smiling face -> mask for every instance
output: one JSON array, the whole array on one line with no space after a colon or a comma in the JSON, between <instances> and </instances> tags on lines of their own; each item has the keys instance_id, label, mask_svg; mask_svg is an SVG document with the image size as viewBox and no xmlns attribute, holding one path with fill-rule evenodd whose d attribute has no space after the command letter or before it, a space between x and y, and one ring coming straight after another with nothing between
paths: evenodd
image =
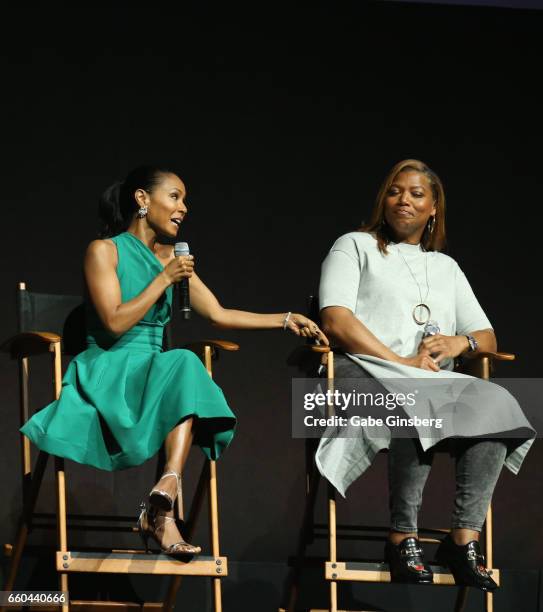
<instances>
[{"instance_id":1,"label":"smiling face","mask_svg":"<svg viewBox=\"0 0 543 612\"><path fill-rule=\"evenodd\" d=\"M161 179L150 192L140 189L135 192L135 199L140 207L146 206L148 210L147 215L143 218L156 234L171 237L176 237L179 227L187 213L187 208L184 202L186 195L185 185L177 175L169 173L161 175Z\"/></svg>"},{"instance_id":2,"label":"smiling face","mask_svg":"<svg viewBox=\"0 0 543 612\"><path fill-rule=\"evenodd\" d=\"M415 244L419 242L430 218L436 214L435 199L429 179L425 174L417 171L405 170L396 175L385 197L384 204L384 219L399 242L407 241Z\"/></svg>"}]
</instances>

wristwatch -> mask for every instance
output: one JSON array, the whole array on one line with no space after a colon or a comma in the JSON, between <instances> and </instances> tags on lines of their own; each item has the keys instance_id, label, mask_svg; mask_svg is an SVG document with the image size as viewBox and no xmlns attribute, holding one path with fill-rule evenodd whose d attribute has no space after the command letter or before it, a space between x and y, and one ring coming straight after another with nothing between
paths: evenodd
<instances>
[{"instance_id":1,"label":"wristwatch","mask_svg":"<svg viewBox=\"0 0 543 612\"><path fill-rule=\"evenodd\" d=\"M466 335L467 341L468 339L469 347L468 352L473 352L477 350L478 348L478 344L474 337L470 335Z\"/></svg>"}]
</instances>

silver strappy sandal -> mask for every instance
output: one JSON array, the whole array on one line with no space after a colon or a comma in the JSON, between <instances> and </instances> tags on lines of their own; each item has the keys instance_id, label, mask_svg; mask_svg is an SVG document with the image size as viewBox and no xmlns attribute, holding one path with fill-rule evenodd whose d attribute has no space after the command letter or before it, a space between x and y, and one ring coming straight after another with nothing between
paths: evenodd
<instances>
[{"instance_id":1,"label":"silver strappy sandal","mask_svg":"<svg viewBox=\"0 0 543 612\"><path fill-rule=\"evenodd\" d=\"M187 556L198 555L201 551L201 547L192 545L182 540L179 542L174 543L167 547L163 547L161 541L157 536L157 532L165 527L166 522L171 521L175 522L175 518L161 515L157 515L155 509L147 509L145 503L140 504L140 513L137 524L138 531L145 547L146 553L151 553L148 540L151 536L159 545L162 553L174 557L182 557L186 558Z\"/></svg>"},{"instance_id":2,"label":"silver strappy sandal","mask_svg":"<svg viewBox=\"0 0 543 612\"><path fill-rule=\"evenodd\" d=\"M177 493L173 498L165 491L161 489L155 488L149 493L149 502L151 506L163 511L171 511L173 508L175 500L180 490L180 475L173 471L165 471L162 475L159 481L165 477L171 476L176 478L177 486Z\"/></svg>"}]
</instances>

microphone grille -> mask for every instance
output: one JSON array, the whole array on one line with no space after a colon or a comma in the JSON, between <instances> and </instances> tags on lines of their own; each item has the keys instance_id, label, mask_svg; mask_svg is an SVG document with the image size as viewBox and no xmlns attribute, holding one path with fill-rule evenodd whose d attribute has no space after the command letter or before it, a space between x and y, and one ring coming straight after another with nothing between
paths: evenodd
<instances>
[{"instance_id":1,"label":"microphone grille","mask_svg":"<svg viewBox=\"0 0 543 612\"><path fill-rule=\"evenodd\" d=\"M174 254L176 257L181 256L185 256L190 254L189 246L187 242L177 242L174 246Z\"/></svg>"}]
</instances>

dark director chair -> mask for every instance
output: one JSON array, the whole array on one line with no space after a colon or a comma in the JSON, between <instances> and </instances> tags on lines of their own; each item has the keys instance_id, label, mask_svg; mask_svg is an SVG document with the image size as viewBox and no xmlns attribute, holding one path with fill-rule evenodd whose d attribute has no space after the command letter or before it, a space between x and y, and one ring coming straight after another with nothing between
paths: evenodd
<instances>
[{"instance_id":1,"label":"dark director chair","mask_svg":"<svg viewBox=\"0 0 543 612\"><path fill-rule=\"evenodd\" d=\"M303 523L299 536L296 556L292 563L284 594L283 607L279 608L279 612L295 612L303 568L309 560L306 549L318 538L328 538L329 556L324 565L325 578L329 583L329 609L312 609L308 612L356 612L338 609L338 581L387 583L391 581L388 564L371 562L342 562L338 557L337 540L385 540L388 528L364 525L338 525L336 518L336 500L334 487L327 482L328 524L317 524L314 516L319 484L322 478L316 466L314 458L319 440L305 439L305 507ZM314 376L319 366L324 364L329 385L334 380L334 348L330 347L308 344L297 348L289 358L288 362L309 376ZM473 359L465 360L457 365L457 370L486 380L490 378L494 361L511 361L515 359L514 354L501 353L483 353ZM498 585L500 584L500 571L493 566L492 527L492 506L487 513L484 531L485 550L487 565ZM455 585L454 577L447 568L431 565L434 572L434 585ZM442 541L435 536L449 533L449 529L420 527L419 532L427 535L419 538L421 542L438 543ZM461 587L458 593L454 612L461 612L466 604L468 587ZM309 316L315 321L319 321L318 301L312 295L309 299ZM493 612L493 593L485 593L485 612Z\"/></svg>"},{"instance_id":2,"label":"dark director chair","mask_svg":"<svg viewBox=\"0 0 543 612\"><path fill-rule=\"evenodd\" d=\"M58 540L56 555L56 569L59 574L59 591L68 592L68 575L73 572L171 575L171 580L165 602L140 604L127 602L95 601L66 601L62 606L63 612L72 607L79 610L114 610L161 609L168 612L174 608L176 595L182 576L203 576L211 578L215 612L222 612L221 578L228 575L227 557L220 556L217 490L217 473L215 461L205 461L191 507L185 521L182 494L178 496L176 511L184 537L190 540L200 513L207 487L209 502L209 524L212 556L201 556L185 562L160 554L147 554L140 550L109 550L104 552L74 551L68 548L67 529L87 529L84 525L70 523L92 520L104 523L95 529L106 531L136 531L134 526L117 527L119 522L135 524L135 517L109 517L101 515L67 515L66 502L66 479L63 458L54 457L57 507L56 517ZM40 294L27 291L24 283L19 283L17 293L18 334L3 344L1 348L19 362L20 400L20 421L21 427L29 418L29 358L34 355L50 353L52 362L53 400L60 396L62 375L62 354L73 356L85 348L84 306L81 297L73 296ZM21 458L23 489L23 509L14 544L4 544L4 553L9 559L9 568L3 589L9 592L13 590L21 558L29 532L40 525L34 523L35 518L51 518L56 515L35 514L34 510L49 455L40 450L33 473L30 441L21 434ZM212 375L212 361L218 357L219 350L236 351L240 347L232 342L216 340L205 340L186 346L200 356L210 376ZM167 327L164 345L168 346L171 330ZM157 480L162 471L160 459L157 468Z\"/></svg>"}]
</instances>

